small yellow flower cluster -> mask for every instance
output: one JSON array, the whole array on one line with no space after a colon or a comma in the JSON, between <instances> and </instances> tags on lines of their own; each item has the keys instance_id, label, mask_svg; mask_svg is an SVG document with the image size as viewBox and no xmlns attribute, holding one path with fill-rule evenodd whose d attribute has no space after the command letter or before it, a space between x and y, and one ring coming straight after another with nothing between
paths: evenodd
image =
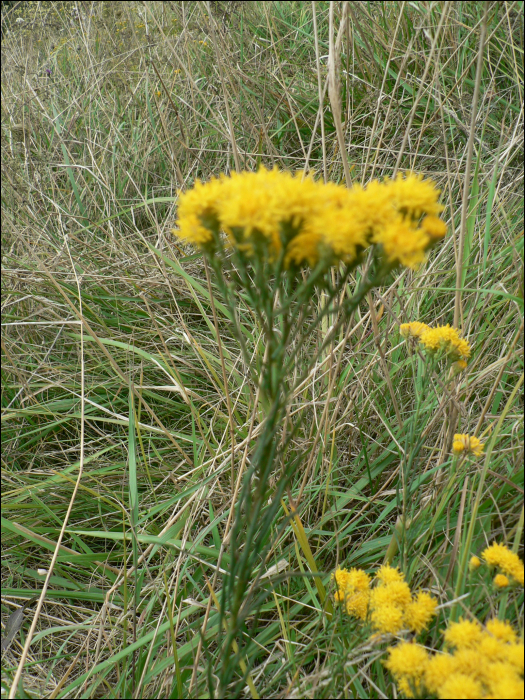
<instances>
[{"instance_id":1,"label":"small yellow flower cluster","mask_svg":"<svg viewBox=\"0 0 525 700\"><path fill-rule=\"evenodd\" d=\"M412 174L381 182L371 181L366 188L356 185L349 189L341 185L313 181L313 177L261 167L257 172L244 172L213 178L206 184L197 181L193 189L180 194L176 235L204 249L214 241L213 232L225 231L232 245L249 256L262 249L258 241L266 244L270 258L276 258L285 247L286 265L316 265L320 259L327 259L332 264L353 262L361 251L373 243L380 246L387 261L392 265L400 264L414 269L425 260L427 252L446 232L446 225L438 216L443 207L436 202L439 194L433 182Z\"/></svg>"},{"instance_id":2,"label":"small yellow flower cluster","mask_svg":"<svg viewBox=\"0 0 525 700\"><path fill-rule=\"evenodd\" d=\"M434 694L439 698L523 698L523 661L524 645L519 641L516 633L509 623L493 618L484 628L476 621L460 621L449 626L444 635L446 644L453 652L431 655L420 645L409 642L403 642L395 647L389 649L389 657L385 664L394 677L399 690L407 697L427 697Z\"/></svg>"},{"instance_id":3,"label":"small yellow flower cluster","mask_svg":"<svg viewBox=\"0 0 525 700\"><path fill-rule=\"evenodd\" d=\"M335 571L334 577L337 588L335 595L336 602L345 604L347 613L363 620L367 618L370 594L370 585L371 581L370 576L360 569L353 568L349 571L340 568Z\"/></svg>"},{"instance_id":4,"label":"small yellow flower cluster","mask_svg":"<svg viewBox=\"0 0 525 700\"><path fill-rule=\"evenodd\" d=\"M404 629L418 633L427 627L435 612L437 601L427 593L419 591L414 597L400 570L387 566L382 566L376 574L376 586L371 589L371 579L365 572L359 569L344 570L339 568L334 575L337 586L335 600L345 604L347 613L364 621L368 616L375 630L381 633L395 634Z\"/></svg>"},{"instance_id":5,"label":"small yellow flower cluster","mask_svg":"<svg viewBox=\"0 0 525 700\"><path fill-rule=\"evenodd\" d=\"M495 542L483 551L482 557L490 567L497 567L502 571L494 578L494 583L499 587L503 587L507 585L511 582L515 582L523 587L524 583L524 564L518 555L510 550L505 546Z\"/></svg>"},{"instance_id":6,"label":"small yellow flower cluster","mask_svg":"<svg viewBox=\"0 0 525 700\"><path fill-rule=\"evenodd\" d=\"M400 333L405 338L417 338L427 352L433 355L439 351L443 351L451 360L457 364L457 369L461 370L466 367L466 361L470 356L471 352L471 348L467 340L461 338L457 330L449 325L432 328L423 323L417 322L413 322L400 325Z\"/></svg>"},{"instance_id":7,"label":"small yellow flower cluster","mask_svg":"<svg viewBox=\"0 0 525 700\"><path fill-rule=\"evenodd\" d=\"M480 457L482 455L484 448L484 443L481 443L477 437L464 434L455 434L452 447L454 454L458 455L463 454L472 454L476 457Z\"/></svg>"}]
</instances>

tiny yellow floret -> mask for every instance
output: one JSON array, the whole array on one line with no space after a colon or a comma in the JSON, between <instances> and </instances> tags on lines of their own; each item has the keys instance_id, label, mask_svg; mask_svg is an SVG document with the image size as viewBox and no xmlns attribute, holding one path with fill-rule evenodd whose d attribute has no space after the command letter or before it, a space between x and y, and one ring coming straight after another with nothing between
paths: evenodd
<instances>
[{"instance_id":1,"label":"tiny yellow floret","mask_svg":"<svg viewBox=\"0 0 525 700\"><path fill-rule=\"evenodd\" d=\"M472 556L469 563L469 568L472 572L473 571L477 570L481 565L481 560L476 556Z\"/></svg>"},{"instance_id":2,"label":"tiny yellow floret","mask_svg":"<svg viewBox=\"0 0 525 700\"><path fill-rule=\"evenodd\" d=\"M522 641L515 643L511 643L507 645L507 652L506 656L507 660L516 670L516 671L522 675L524 674L525 660L525 647Z\"/></svg>"},{"instance_id":3,"label":"tiny yellow floret","mask_svg":"<svg viewBox=\"0 0 525 700\"><path fill-rule=\"evenodd\" d=\"M374 243L381 245L388 261L393 265L399 263L404 266L415 270L427 259L427 252L431 240L428 234L422 229L417 227L408 219L400 215L375 232L372 239Z\"/></svg>"},{"instance_id":4,"label":"tiny yellow floret","mask_svg":"<svg viewBox=\"0 0 525 700\"><path fill-rule=\"evenodd\" d=\"M483 697L498 699L501 698L507 700L522 700L524 696L523 679L516 676L500 676L493 681L490 685L490 694Z\"/></svg>"},{"instance_id":5,"label":"tiny yellow floret","mask_svg":"<svg viewBox=\"0 0 525 700\"><path fill-rule=\"evenodd\" d=\"M457 669L457 664L452 654L445 653L435 655L429 659L426 666L424 684L428 691L433 694L437 694L438 690L445 682Z\"/></svg>"},{"instance_id":6,"label":"tiny yellow floret","mask_svg":"<svg viewBox=\"0 0 525 700\"><path fill-rule=\"evenodd\" d=\"M506 575L499 573L501 574L497 574L494 578L494 585L498 588L504 588L508 586L510 582L508 577Z\"/></svg>"},{"instance_id":7,"label":"tiny yellow floret","mask_svg":"<svg viewBox=\"0 0 525 700\"><path fill-rule=\"evenodd\" d=\"M373 607L377 608L388 605L393 605L400 608L405 608L411 601L411 593L410 588L405 581L393 581L384 585L380 585L373 589L371 596L371 603Z\"/></svg>"},{"instance_id":8,"label":"tiny yellow floret","mask_svg":"<svg viewBox=\"0 0 525 700\"><path fill-rule=\"evenodd\" d=\"M368 614L370 577L362 570L354 568L349 570L338 568L333 576L337 586L337 590L334 597L337 603L344 603L347 613L365 621Z\"/></svg>"}]
</instances>

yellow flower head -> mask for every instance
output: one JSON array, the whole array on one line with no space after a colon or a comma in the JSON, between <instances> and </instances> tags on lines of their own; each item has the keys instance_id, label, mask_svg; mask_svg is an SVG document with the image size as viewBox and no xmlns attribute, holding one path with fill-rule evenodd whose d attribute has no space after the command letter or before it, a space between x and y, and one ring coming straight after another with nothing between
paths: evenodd
<instances>
[{"instance_id":1,"label":"yellow flower head","mask_svg":"<svg viewBox=\"0 0 525 700\"><path fill-rule=\"evenodd\" d=\"M400 572L398 568L394 568L387 565L382 565L376 574L376 579L383 585L387 585L396 582L404 582L404 574Z\"/></svg>"},{"instance_id":2,"label":"yellow flower head","mask_svg":"<svg viewBox=\"0 0 525 700\"><path fill-rule=\"evenodd\" d=\"M497 574L494 578L494 585L498 588L504 588L508 586L510 582L508 577L506 575L499 573L501 574Z\"/></svg>"},{"instance_id":3,"label":"yellow flower head","mask_svg":"<svg viewBox=\"0 0 525 700\"><path fill-rule=\"evenodd\" d=\"M450 646L460 649L467 648L471 648L479 643L482 637L482 629L480 625L477 621L463 620L461 618L459 622L452 622L444 634L445 641Z\"/></svg>"},{"instance_id":4,"label":"yellow flower head","mask_svg":"<svg viewBox=\"0 0 525 700\"><path fill-rule=\"evenodd\" d=\"M358 218L361 225L370 233L379 230L388 224L396 215L395 203L391 191L388 186L387 182L381 183L376 180L372 180L367 185L365 189L358 184L354 185L349 191L349 203Z\"/></svg>"},{"instance_id":5,"label":"yellow flower head","mask_svg":"<svg viewBox=\"0 0 525 700\"><path fill-rule=\"evenodd\" d=\"M286 264L288 267L292 264L300 265L306 262L312 269L316 266L322 253L323 245L323 236L319 233L305 231L292 238L287 247Z\"/></svg>"},{"instance_id":6,"label":"yellow flower head","mask_svg":"<svg viewBox=\"0 0 525 700\"><path fill-rule=\"evenodd\" d=\"M474 571L478 569L481 565L481 560L476 556L472 556L469 563L469 567L470 571Z\"/></svg>"},{"instance_id":7,"label":"yellow flower head","mask_svg":"<svg viewBox=\"0 0 525 700\"><path fill-rule=\"evenodd\" d=\"M432 354L442 350L454 361L460 359L464 360L470 358L471 350L469 343L459 335L458 331L448 325L430 329L422 334L420 340L426 351Z\"/></svg>"},{"instance_id":8,"label":"yellow flower head","mask_svg":"<svg viewBox=\"0 0 525 700\"><path fill-rule=\"evenodd\" d=\"M470 676L480 681L484 680L485 668L480 663L480 657L479 644L468 648L459 648L455 650L454 657L457 671ZM483 639L483 634L480 638L480 644Z\"/></svg>"},{"instance_id":9,"label":"yellow flower head","mask_svg":"<svg viewBox=\"0 0 525 700\"><path fill-rule=\"evenodd\" d=\"M516 633L508 621L504 621L494 618L486 623L486 628L489 633L499 640L506 643L514 643L517 641L517 637Z\"/></svg>"},{"instance_id":10,"label":"yellow flower head","mask_svg":"<svg viewBox=\"0 0 525 700\"><path fill-rule=\"evenodd\" d=\"M218 217L222 227L227 233L232 243L248 254L253 254L253 244L258 235L262 236L271 247L274 255L282 248L279 233L278 203L275 198L287 175L291 178L290 174L281 173L276 169L269 171L262 167L257 173L250 172L232 173L230 178L225 181L225 189L224 196L218 208Z\"/></svg>"},{"instance_id":11,"label":"yellow flower head","mask_svg":"<svg viewBox=\"0 0 525 700\"><path fill-rule=\"evenodd\" d=\"M417 219L424 215L436 217L441 213L444 207L437 202L440 192L435 187L433 180L424 180L422 175L417 175L413 173L408 173L404 176L399 172L395 180L387 180L386 184L394 200L396 208L404 214Z\"/></svg>"},{"instance_id":12,"label":"yellow flower head","mask_svg":"<svg viewBox=\"0 0 525 700\"><path fill-rule=\"evenodd\" d=\"M428 656L426 650L421 646L413 643L403 642L395 647L389 649L389 657L385 664L386 668L392 673L400 690L408 697L421 696L423 688L423 679L428 661Z\"/></svg>"},{"instance_id":13,"label":"yellow flower head","mask_svg":"<svg viewBox=\"0 0 525 700\"><path fill-rule=\"evenodd\" d=\"M457 374L467 368L467 361L463 359L461 359L452 364L453 365L454 373Z\"/></svg>"},{"instance_id":14,"label":"yellow flower head","mask_svg":"<svg viewBox=\"0 0 525 700\"><path fill-rule=\"evenodd\" d=\"M368 615L370 595L368 591L358 591L353 593L348 593L346 597L346 610L348 614L364 621Z\"/></svg>"},{"instance_id":15,"label":"yellow flower head","mask_svg":"<svg viewBox=\"0 0 525 700\"><path fill-rule=\"evenodd\" d=\"M373 627L381 633L386 634L395 634L403 628L403 613L402 609L391 604L382 604L384 605L372 607L372 611L370 617Z\"/></svg>"},{"instance_id":16,"label":"yellow flower head","mask_svg":"<svg viewBox=\"0 0 525 700\"><path fill-rule=\"evenodd\" d=\"M464 434L454 434L453 449L454 454L458 455L463 453L468 454L472 454L477 457L480 457L484 449L484 443L481 443L477 437Z\"/></svg>"},{"instance_id":17,"label":"yellow flower head","mask_svg":"<svg viewBox=\"0 0 525 700\"><path fill-rule=\"evenodd\" d=\"M385 585L380 585L373 589L371 596L371 604L373 608L379 608L386 605L392 605L404 609L411 601L411 593L410 588L405 581L392 581Z\"/></svg>"},{"instance_id":18,"label":"yellow flower head","mask_svg":"<svg viewBox=\"0 0 525 700\"><path fill-rule=\"evenodd\" d=\"M484 631L481 639L474 652L478 657L478 663L480 656L485 658L491 662L502 662L506 661L508 645L495 637Z\"/></svg>"},{"instance_id":19,"label":"yellow flower head","mask_svg":"<svg viewBox=\"0 0 525 700\"><path fill-rule=\"evenodd\" d=\"M524 696L523 685L523 679L516 674L514 675L509 674L507 668L498 668L494 664L494 671L495 677L489 686L490 694L485 696L491 698L504 698L507 700L522 700Z\"/></svg>"},{"instance_id":20,"label":"yellow flower head","mask_svg":"<svg viewBox=\"0 0 525 700\"><path fill-rule=\"evenodd\" d=\"M174 232L178 237L200 247L212 241L213 237L210 228L210 222L217 217L217 207L224 188L225 180L213 178L205 184L197 180L193 188L185 192L179 192L178 215L178 222L179 230Z\"/></svg>"},{"instance_id":21,"label":"yellow flower head","mask_svg":"<svg viewBox=\"0 0 525 700\"><path fill-rule=\"evenodd\" d=\"M408 268L417 269L426 259L426 252L430 243L430 237L421 228L417 228L408 218L399 215L373 234L372 241L381 245L388 261L392 264L399 263Z\"/></svg>"},{"instance_id":22,"label":"yellow flower head","mask_svg":"<svg viewBox=\"0 0 525 700\"><path fill-rule=\"evenodd\" d=\"M518 555L512 552L505 546L494 542L492 545L483 551L482 556L488 565L492 567L499 567L506 576L510 577L518 583L523 586L524 582L524 565Z\"/></svg>"},{"instance_id":23,"label":"yellow flower head","mask_svg":"<svg viewBox=\"0 0 525 700\"><path fill-rule=\"evenodd\" d=\"M438 240L442 238L446 235L447 227L443 220L435 216L426 216L421 223L421 227L425 233L429 235L431 239Z\"/></svg>"},{"instance_id":24,"label":"yellow flower head","mask_svg":"<svg viewBox=\"0 0 525 700\"><path fill-rule=\"evenodd\" d=\"M507 646L507 651L506 655L507 661L519 672L522 676L524 672L524 667L525 649L524 645L521 641L520 643L512 643Z\"/></svg>"},{"instance_id":25,"label":"yellow flower head","mask_svg":"<svg viewBox=\"0 0 525 700\"><path fill-rule=\"evenodd\" d=\"M335 571L334 578L339 590L349 590L349 589L361 591L365 591L369 589L370 583L370 576L364 571L353 567L350 571L340 568Z\"/></svg>"},{"instance_id":26,"label":"yellow flower head","mask_svg":"<svg viewBox=\"0 0 525 700\"><path fill-rule=\"evenodd\" d=\"M423 629L426 629L433 616L436 614L437 600L425 592L420 591L414 600L409 604L405 610L404 615L405 626L412 631L419 634Z\"/></svg>"},{"instance_id":27,"label":"yellow flower head","mask_svg":"<svg viewBox=\"0 0 525 700\"><path fill-rule=\"evenodd\" d=\"M453 673L442 685L439 690L439 698L445 700L469 699L476 700L484 697L482 684L471 677L471 676L460 673Z\"/></svg>"},{"instance_id":28,"label":"yellow flower head","mask_svg":"<svg viewBox=\"0 0 525 700\"><path fill-rule=\"evenodd\" d=\"M401 335L405 338L413 337L414 338L420 338L423 333L431 329L429 326L423 323L415 321L417 322L413 322L400 325L400 331Z\"/></svg>"},{"instance_id":29,"label":"yellow flower head","mask_svg":"<svg viewBox=\"0 0 525 700\"><path fill-rule=\"evenodd\" d=\"M304 217L304 223L301 233L290 242L287 251L287 260L299 264L305 260L312 266L325 254L350 264L356 257L358 251L369 246L368 235L372 225L372 220L365 201L356 201L356 186L350 190L343 186L330 183L323 185L318 183L316 192L308 196L311 201L314 196L318 204L308 217Z\"/></svg>"},{"instance_id":30,"label":"yellow flower head","mask_svg":"<svg viewBox=\"0 0 525 700\"><path fill-rule=\"evenodd\" d=\"M438 690L445 682L457 669L457 664L453 655L445 653L435 655L428 660L425 670L425 674L424 685L431 694L437 694Z\"/></svg>"},{"instance_id":31,"label":"yellow flower head","mask_svg":"<svg viewBox=\"0 0 525 700\"><path fill-rule=\"evenodd\" d=\"M345 604L347 613L364 620L368 614L370 578L363 570L353 568L350 571L340 568L335 571L334 577L338 589L335 595L336 602Z\"/></svg>"}]
</instances>

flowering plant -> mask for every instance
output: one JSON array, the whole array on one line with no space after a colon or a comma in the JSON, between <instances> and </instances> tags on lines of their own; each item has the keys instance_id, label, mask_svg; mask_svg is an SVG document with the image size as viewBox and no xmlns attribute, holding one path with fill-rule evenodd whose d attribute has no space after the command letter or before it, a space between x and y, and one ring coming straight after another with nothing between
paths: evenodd
<instances>
[{"instance_id":1,"label":"flowering plant","mask_svg":"<svg viewBox=\"0 0 525 700\"><path fill-rule=\"evenodd\" d=\"M335 601L343 604L346 613L364 623L369 622L374 632L372 639L375 643L388 642L388 657L383 663L390 672L400 693L407 698L436 696L440 698L523 698L524 648L523 641L509 622L502 619L492 618L486 621L484 626L475 618L450 622L443 632L444 644L442 650L426 647L416 642L416 636L426 632L438 611L437 600L428 593L420 590L414 597L400 570L384 565L375 574L375 587L371 588L371 577L361 569L338 569L332 574L337 588L334 595ZM498 576L506 579L505 587L509 584L509 576L516 586L523 586L524 570L522 559L504 545L494 542L481 553L483 559L490 568L498 567L503 573L497 574L494 581L498 588ZM403 640L391 645L392 636L408 635L413 638L409 641ZM481 568L481 560L474 556L471 561L471 572Z\"/></svg>"},{"instance_id":2,"label":"flowering plant","mask_svg":"<svg viewBox=\"0 0 525 700\"><path fill-rule=\"evenodd\" d=\"M425 260L429 251L446 233L446 224L438 217L443 208L438 202L439 192L431 181L412 174L350 187L315 181L313 177L261 168L256 172L231 173L204 183L197 181L191 190L180 193L176 236L200 249L215 274L215 281L227 307L234 333L240 345L245 364L258 390L263 423L250 458L229 542L231 564L223 589L221 612L228 611L230 618L223 657L233 661L224 665L222 683L228 684L228 671L243 660L241 649L233 657L234 639L249 614L253 614L256 585L248 586L254 570L270 549L269 529L280 507L280 498L300 461L280 459L284 466L269 500L270 473L296 433L300 422L284 430L286 411L292 396L365 296L399 266L417 269ZM237 315L241 297L258 319L265 351L250 348ZM312 339L327 316L331 324L320 344L313 348ZM366 263L355 291L350 293L351 274L361 263ZM323 290L323 304L319 304L314 290Z\"/></svg>"}]
</instances>

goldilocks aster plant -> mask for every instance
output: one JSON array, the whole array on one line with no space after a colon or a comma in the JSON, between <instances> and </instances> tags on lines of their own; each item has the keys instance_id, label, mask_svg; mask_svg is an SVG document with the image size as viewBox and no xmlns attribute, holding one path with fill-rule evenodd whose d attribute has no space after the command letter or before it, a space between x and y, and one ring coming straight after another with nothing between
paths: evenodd
<instances>
[{"instance_id":1,"label":"goldilocks aster plant","mask_svg":"<svg viewBox=\"0 0 525 700\"><path fill-rule=\"evenodd\" d=\"M336 586L335 601L343 605L347 614L359 620L373 631L371 641L377 646L387 642L388 658L382 661L392 675L399 692L406 698L435 696L444 700L451 698L523 698L524 644L510 622L494 618L486 620L484 626L476 619L450 621L443 631L444 643L442 650L436 649L436 637L427 636L428 647L417 642L417 636L425 634L438 611L437 600L424 591L412 592L400 571L389 566L381 566L373 578L361 569L337 569L332 577ZM524 581L524 565L518 555L501 544L495 542L482 552L482 558L489 568L501 570L494 579L494 586L501 589L500 578L517 591ZM478 556L471 558L470 568L472 575L483 567ZM411 636L410 641L402 640L394 644L393 636Z\"/></svg>"},{"instance_id":2,"label":"goldilocks aster plant","mask_svg":"<svg viewBox=\"0 0 525 700\"><path fill-rule=\"evenodd\" d=\"M219 673L221 690L225 690L247 649L240 649L232 659L235 638L244 628L246 617L259 607L268 591L257 591L252 572L268 553L271 527L280 506L281 497L298 462L288 458L269 501L269 476L298 427L297 423L281 438L281 427L292 395L369 290L384 283L390 273L399 266L415 268L425 261L428 251L446 234L446 226L439 216L443 208L437 201L439 193L432 182L412 173L351 188L317 181L312 177L262 168L256 172L235 173L200 183L180 195L176 236L198 247L215 273L218 286L229 309L235 333L259 393L264 420L247 471L230 539L231 565L222 592L221 614L229 613L229 621ZM242 295L258 318L265 342L264 355L254 362L237 317L238 295ZM329 313L332 326L320 346L312 352L307 341ZM350 273L361 263L366 263L359 286L351 296L348 292ZM315 288L324 290L325 302L319 309L314 293Z\"/></svg>"}]
</instances>

